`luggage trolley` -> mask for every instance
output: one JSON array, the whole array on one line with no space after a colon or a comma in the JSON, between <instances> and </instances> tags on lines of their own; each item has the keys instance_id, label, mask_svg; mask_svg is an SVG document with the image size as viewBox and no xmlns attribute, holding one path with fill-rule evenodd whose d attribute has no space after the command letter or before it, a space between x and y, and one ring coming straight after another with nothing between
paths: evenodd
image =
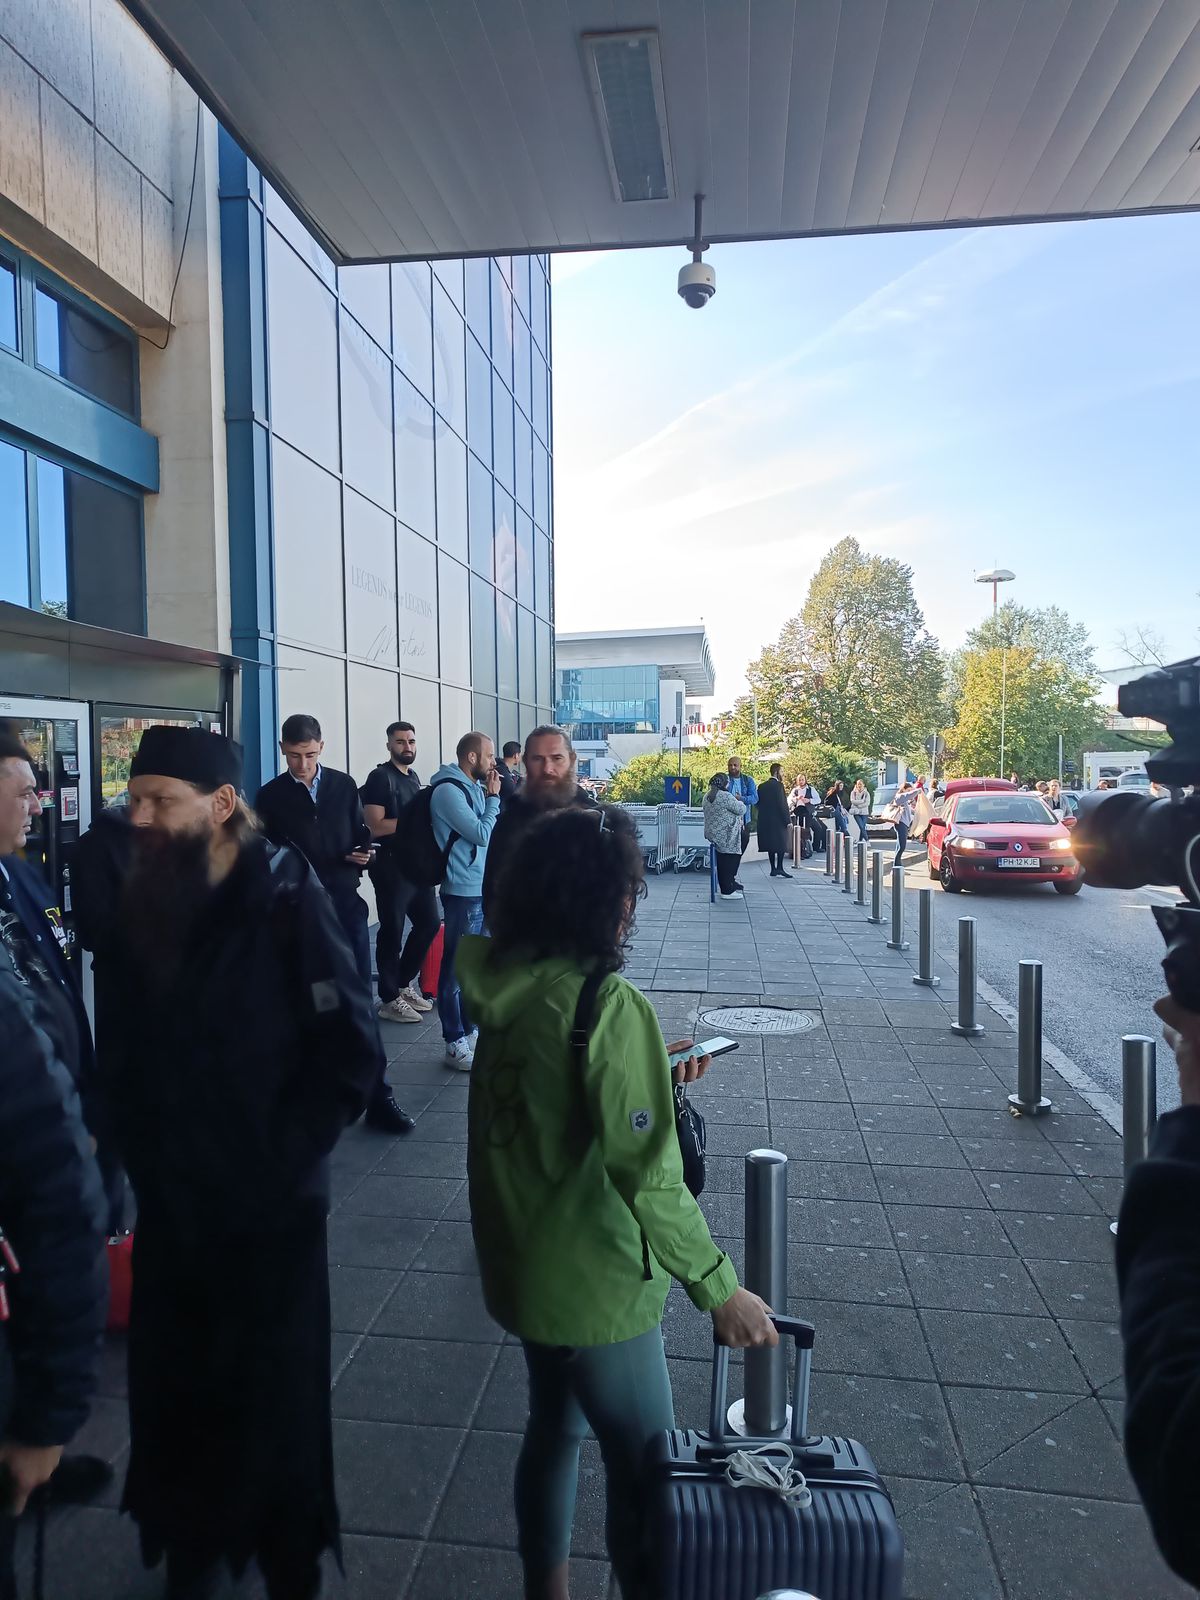
<instances>
[{"instance_id":1,"label":"luggage trolley","mask_svg":"<svg viewBox=\"0 0 1200 1600\"><path fill-rule=\"evenodd\" d=\"M676 865L678 852L679 819L682 808L676 805L664 805L657 807L658 847L655 863L655 869L660 875L667 867Z\"/></svg>"},{"instance_id":2,"label":"luggage trolley","mask_svg":"<svg viewBox=\"0 0 1200 1600\"><path fill-rule=\"evenodd\" d=\"M626 804L622 806L636 828L638 840L647 869L658 871L659 837L658 806Z\"/></svg>"},{"instance_id":3,"label":"luggage trolley","mask_svg":"<svg viewBox=\"0 0 1200 1600\"><path fill-rule=\"evenodd\" d=\"M704 835L704 813L701 807L679 807L678 812L678 838L675 865L676 872L692 870L702 872L709 872L710 846Z\"/></svg>"}]
</instances>

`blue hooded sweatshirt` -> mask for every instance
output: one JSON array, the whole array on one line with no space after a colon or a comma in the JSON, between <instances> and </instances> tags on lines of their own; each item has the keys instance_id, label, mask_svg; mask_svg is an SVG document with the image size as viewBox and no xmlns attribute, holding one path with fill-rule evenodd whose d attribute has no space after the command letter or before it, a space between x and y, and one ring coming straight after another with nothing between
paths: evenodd
<instances>
[{"instance_id":1,"label":"blue hooded sweatshirt","mask_svg":"<svg viewBox=\"0 0 1200 1600\"><path fill-rule=\"evenodd\" d=\"M481 899L487 846L499 814L499 798L486 795L482 786L471 778L455 763L445 763L434 775L430 782L439 784L430 801L434 835L439 848L444 848L452 832L460 836L451 848L443 891L456 896Z\"/></svg>"}]
</instances>

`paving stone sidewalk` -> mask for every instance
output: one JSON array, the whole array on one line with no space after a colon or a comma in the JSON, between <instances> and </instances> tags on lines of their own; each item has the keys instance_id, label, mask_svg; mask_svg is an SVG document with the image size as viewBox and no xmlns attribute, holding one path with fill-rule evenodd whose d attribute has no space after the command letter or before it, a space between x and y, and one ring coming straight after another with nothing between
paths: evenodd
<instances>
[{"instance_id":1,"label":"paving stone sidewalk","mask_svg":"<svg viewBox=\"0 0 1200 1600\"><path fill-rule=\"evenodd\" d=\"M908 1545L906 1600L1162 1600L1187 1594L1158 1557L1121 1457L1121 1358L1109 1223L1120 1198L1121 1142L1085 1101L1047 1070L1053 1116L1016 1120L1006 1110L1017 1057L1009 1025L981 1006L986 1035L971 1043L950 1034L954 975L942 965L938 992L912 984L915 954L888 951L883 930L813 866L778 881L748 858L745 901L710 905L705 875L655 877L640 911L629 976L650 995L669 1038L693 1033L698 1011L724 1005L772 1005L811 1012L816 1024L803 1034L741 1037L740 1051L718 1060L696 1095L709 1123L708 1185L702 1203L714 1233L741 1266L743 1154L766 1144L789 1156L789 1310L817 1324L812 1426L862 1438L888 1477ZM347 1574L327 1591L359 1600L517 1600L521 1593L510 1501L526 1395L522 1354L485 1316L475 1275L465 1187L466 1079L445 1071L435 1026L387 1028L397 1094L420 1119L410 1139L390 1141L354 1128L336 1151L336 1208L331 1219L336 1443ZM161 1578L141 1572L131 1529L115 1512L119 1486L106 1505L64 1517L51 1528L49 1594L107 1600L159 1596ZM710 1324L675 1290L664 1323L679 1421L701 1422L707 1412ZM611 1590L603 1542L603 1483L596 1448L585 1446L572 1582L576 1600L605 1600ZM121 1345L108 1349L104 1394L82 1444L123 1465L126 1437Z\"/></svg>"}]
</instances>

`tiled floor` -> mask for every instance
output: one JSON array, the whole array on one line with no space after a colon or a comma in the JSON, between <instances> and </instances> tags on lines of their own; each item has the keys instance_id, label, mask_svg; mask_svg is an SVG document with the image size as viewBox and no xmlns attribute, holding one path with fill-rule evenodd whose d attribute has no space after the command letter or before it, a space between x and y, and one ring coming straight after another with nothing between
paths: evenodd
<instances>
[{"instance_id":1,"label":"tiled floor","mask_svg":"<svg viewBox=\"0 0 1200 1600\"><path fill-rule=\"evenodd\" d=\"M913 956L885 949L886 934L817 870L772 883L759 863L745 864L746 901L710 906L705 876L655 878L642 908L629 975L650 994L669 1037L691 1033L697 1010L718 1003L765 1000L814 1012L818 1025L804 1034L741 1041L740 1051L717 1061L697 1096L710 1126L709 1182L702 1202L714 1233L741 1265L743 1152L767 1143L789 1155L789 1308L817 1323L813 1425L867 1442L892 1487L908 1545L907 1600L1161 1600L1186 1594L1157 1557L1122 1461L1120 1355L1108 1220L1119 1195L1120 1141L1081 1098L1047 1072L1053 1116L1014 1121L1005 1103L1015 1075L1015 1040L999 1017L981 1011L987 1034L973 1043L950 1034L951 973L937 992L912 985ZM358 1600L513 1600L521 1594L510 1503L512 1470L525 1411L521 1353L485 1317L475 1276L464 1181L466 1080L445 1071L433 1028L388 1028L396 1091L420 1119L410 1139L393 1141L352 1129L336 1152L336 1206L330 1228L335 1340L334 1407L348 1583L329 1586ZM131 1529L112 1511L111 1504L66 1518L51 1529L50 1594L101 1600L158 1595L160 1580L139 1570ZM709 1324L673 1291L664 1323L679 1419L697 1422L707 1411ZM603 1546L603 1483L594 1447L586 1449L576 1530L574 1595L599 1600L610 1592ZM83 1442L119 1462L125 1445L120 1349L109 1350L103 1397Z\"/></svg>"}]
</instances>

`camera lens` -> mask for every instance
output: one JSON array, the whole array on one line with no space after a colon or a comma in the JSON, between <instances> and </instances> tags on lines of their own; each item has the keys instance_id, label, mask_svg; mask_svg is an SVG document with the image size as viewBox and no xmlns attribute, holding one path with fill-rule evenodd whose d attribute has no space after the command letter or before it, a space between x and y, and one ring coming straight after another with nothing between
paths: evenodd
<instances>
[{"instance_id":1,"label":"camera lens","mask_svg":"<svg viewBox=\"0 0 1200 1600\"><path fill-rule=\"evenodd\" d=\"M1182 880L1184 835L1190 833L1188 805L1176 806L1165 800L1124 792L1083 796L1072 840L1073 850L1084 867L1087 883L1091 886L1132 889L1148 884L1176 884Z\"/></svg>"}]
</instances>

